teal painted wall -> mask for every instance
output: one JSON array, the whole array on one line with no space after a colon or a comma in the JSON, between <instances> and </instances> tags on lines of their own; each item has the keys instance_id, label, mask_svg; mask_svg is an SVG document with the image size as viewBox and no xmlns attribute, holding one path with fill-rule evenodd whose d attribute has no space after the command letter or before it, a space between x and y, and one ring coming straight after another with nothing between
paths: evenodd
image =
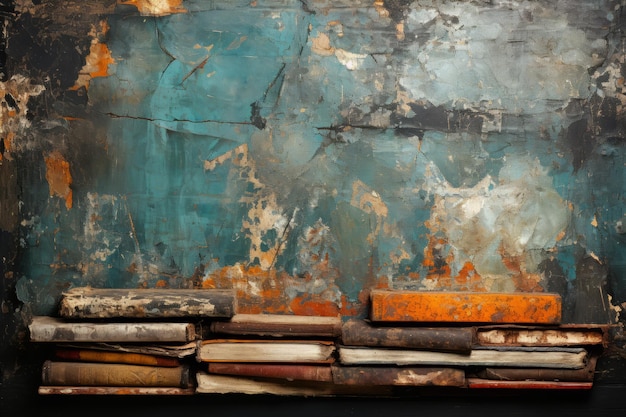
<instances>
[{"instance_id":1,"label":"teal painted wall","mask_svg":"<svg viewBox=\"0 0 626 417\"><path fill-rule=\"evenodd\" d=\"M4 159L16 162L19 185L19 267L13 283L18 300L33 314L53 314L62 291L72 286L119 287L235 287L239 293L242 311L359 316L366 314L367 291L372 287L488 291L554 291L564 295L566 322L617 322L626 296L625 208L623 8L616 1L451 2L445 1L191 1L104 2L86 7L69 2L62 6L17 4L16 32L6 52L14 59L13 77L6 77L3 113Z\"/></svg>"}]
</instances>

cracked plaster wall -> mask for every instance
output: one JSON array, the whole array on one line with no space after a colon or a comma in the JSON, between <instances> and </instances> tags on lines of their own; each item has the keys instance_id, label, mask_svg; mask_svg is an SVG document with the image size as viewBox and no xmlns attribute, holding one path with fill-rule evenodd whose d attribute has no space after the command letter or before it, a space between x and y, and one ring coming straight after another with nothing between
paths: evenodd
<instances>
[{"instance_id":1,"label":"cracked plaster wall","mask_svg":"<svg viewBox=\"0 0 626 417\"><path fill-rule=\"evenodd\" d=\"M11 278L18 298L34 314L52 314L62 291L70 286L120 287L237 288L242 311L364 316L368 289L375 287L487 291L557 291L564 296L566 321L616 322L626 297L626 256L624 250L624 98L623 7L619 1L274 1L151 1L39 2L19 0L6 18L8 69L2 82L2 159L15 165L20 188L10 197L19 201L19 219L2 228L19 236L19 273Z\"/></svg>"}]
</instances>

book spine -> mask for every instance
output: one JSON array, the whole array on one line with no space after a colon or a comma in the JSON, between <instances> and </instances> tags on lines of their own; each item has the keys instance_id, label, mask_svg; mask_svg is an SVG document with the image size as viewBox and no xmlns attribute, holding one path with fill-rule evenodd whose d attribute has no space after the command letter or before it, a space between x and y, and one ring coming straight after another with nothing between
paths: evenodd
<instances>
[{"instance_id":1,"label":"book spine","mask_svg":"<svg viewBox=\"0 0 626 417\"><path fill-rule=\"evenodd\" d=\"M487 368L476 371L475 376L482 379L508 381L532 380L547 381L563 381L572 382L581 381L590 382L594 380L597 357L593 356L589 358L586 367L579 369L561 369L539 368Z\"/></svg>"},{"instance_id":2,"label":"book spine","mask_svg":"<svg viewBox=\"0 0 626 417\"><path fill-rule=\"evenodd\" d=\"M204 340L199 347L196 355L198 362L280 363L290 362L295 363L320 364L334 362L335 344L329 341L293 340L288 341L262 340L219 339Z\"/></svg>"},{"instance_id":3,"label":"book spine","mask_svg":"<svg viewBox=\"0 0 626 417\"><path fill-rule=\"evenodd\" d=\"M63 362L46 360L42 368L42 385L79 386L117 386L188 387L190 381L189 366L181 366L173 368L122 364L85 363L81 362Z\"/></svg>"},{"instance_id":4,"label":"book spine","mask_svg":"<svg viewBox=\"0 0 626 417\"><path fill-rule=\"evenodd\" d=\"M386 386L366 386L338 385L333 383L308 381L298 381L286 382L269 379L210 374L199 370L196 375L197 385L196 392L200 394L257 394L287 396L310 397L360 396L367 396L385 398L391 397L393 393L392 387Z\"/></svg>"},{"instance_id":5,"label":"book spine","mask_svg":"<svg viewBox=\"0 0 626 417\"><path fill-rule=\"evenodd\" d=\"M487 380L472 378L468 378L467 383L468 388L473 389L517 389L528 390L533 389L550 390L588 390L593 388L593 382L575 382L553 381L501 381Z\"/></svg>"},{"instance_id":6,"label":"book spine","mask_svg":"<svg viewBox=\"0 0 626 417\"><path fill-rule=\"evenodd\" d=\"M346 365L407 365L464 367L468 366L501 367L580 369L585 367L587 360L588 352L581 348L564 348L560 350L539 350L542 348L533 348L537 350L523 350L519 348L509 350L481 349L474 350L469 354L462 354L450 352L438 352L390 348L372 348L341 346L338 350L340 363Z\"/></svg>"},{"instance_id":7,"label":"book spine","mask_svg":"<svg viewBox=\"0 0 626 417\"><path fill-rule=\"evenodd\" d=\"M38 389L38 394L43 395L130 395L135 396L148 395L152 396L159 395L176 396L187 395L191 395L195 394L195 387L188 388L166 387L118 387L96 386L40 386Z\"/></svg>"},{"instance_id":8,"label":"book spine","mask_svg":"<svg viewBox=\"0 0 626 417\"><path fill-rule=\"evenodd\" d=\"M520 346L572 346L599 345L605 343L605 336L601 330L570 330L548 329L478 329L476 337L478 344L484 346L497 345Z\"/></svg>"},{"instance_id":9,"label":"book spine","mask_svg":"<svg viewBox=\"0 0 626 417\"><path fill-rule=\"evenodd\" d=\"M111 363L130 364L154 366L171 367L176 367L181 365L180 361L176 358L162 357L151 355L135 353L114 352L94 350L66 349L57 349L54 354L56 358L68 361L97 362L98 363Z\"/></svg>"},{"instance_id":10,"label":"book spine","mask_svg":"<svg viewBox=\"0 0 626 417\"><path fill-rule=\"evenodd\" d=\"M372 290L370 297L371 310L370 317L372 321L420 322L455 323L514 323L537 324L559 324L561 319L561 298L559 294L539 293L483 293L461 292L405 291L377 290Z\"/></svg>"},{"instance_id":11,"label":"book spine","mask_svg":"<svg viewBox=\"0 0 626 417\"><path fill-rule=\"evenodd\" d=\"M111 318L156 318L217 317L228 318L234 315L236 308L236 299L234 290L200 289L196 290L178 289L97 289L86 287L72 289L62 294L59 311L61 317L70 319Z\"/></svg>"},{"instance_id":12,"label":"book spine","mask_svg":"<svg viewBox=\"0 0 626 417\"><path fill-rule=\"evenodd\" d=\"M270 337L327 337L332 338L340 335L341 331L340 325L308 324L266 323L254 323L215 321L210 324L210 332L218 334L245 335L250 335Z\"/></svg>"},{"instance_id":13,"label":"book spine","mask_svg":"<svg viewBox=\"0 0 626 417\"><path fill-rule=\"evenodd\" d=\"M68 322L51 317L40 316L34 317L29 326L30 340L34 342L53 342L57 343L92 342L156 342L160 343L171 342L188 342L196 339L196 330L194 325L190 323L162 322L110 323L91 323L82 321L74 322Z\"/></svg>"},{"instance_id":14,"label":"book spine","mask_svg":"<svg viewBox=\"0 0 626 417\"><path fill-rule=\"evenodd\" d=\"M331 369L329 365L312 365L290 364L266 364L257 363L253 364L245 363L208 363L207 369L209 373L217 374L256 377L277 378L290 380L319 381L332 382L333 378L331 373Z\"/></svg>"},{"instance_id":15,"label":"book spine","mask_svg":"<svg viewBox=\"0 0 626 417\"><path fill-rule=\"evenodd\" d=\"M472 348L474 337L473 328L429 328L389 326L378 326L369 324L363 320L357 319L350 319L343 324L341 337L343 345L357 346L390 347L410 348L443 351L469 352Z\"/></svg>"},{"instance_id":16,"label":"book spine","mask_svg":"<svg viewBox=\"0 0 626 417\"><path fill-rule=\"evenodd\" d=\"M432 386L463 387L465 384L465 373L462 369L429 367L386 367L364 366L351 367L332 365L332 372L333 380L336 384L347 385L374 385L397 386Z\"/></svg>"}]
</instances>

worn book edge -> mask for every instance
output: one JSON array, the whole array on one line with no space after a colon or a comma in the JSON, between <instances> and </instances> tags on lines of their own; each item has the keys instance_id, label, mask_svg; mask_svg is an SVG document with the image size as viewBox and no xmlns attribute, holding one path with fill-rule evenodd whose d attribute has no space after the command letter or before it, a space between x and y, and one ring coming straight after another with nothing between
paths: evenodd
<instances>
[{"instance_id":1,"label":"worn book edge","mask_svg":"<svg viewBox=\"0 0 626 417\"><path fill-rule=\"evenodd\" d=\"M334 362L335 345L332 341L294 340L253 340L231 339L202 340L197 353L197 359L202 362L270 362L319 363L330 363Z\"/></svg>"},{"instance_id":2,"label":"worn book edge","mask_svg":"<svg viewBox=\"0 0 626 417\"><path fill-rule=\"evenodd\" d=\"M196 394L195 387L184 388L170 387L135 387L131 386L125 387L89 386L49 386L43 385L38 387L38 394L43 395L116 395L159 396L167 395L176 396L186 396Z\"/></svg>"}]
</instances>

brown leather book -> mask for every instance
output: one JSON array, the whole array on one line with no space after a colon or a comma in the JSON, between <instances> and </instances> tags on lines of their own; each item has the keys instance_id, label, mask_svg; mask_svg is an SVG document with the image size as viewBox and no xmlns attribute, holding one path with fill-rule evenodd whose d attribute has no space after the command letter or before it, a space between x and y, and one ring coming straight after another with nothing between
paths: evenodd
<instances>
[{"instance_id":1,"label":"brown leather book","mask_svg":"<svg viewBox=\"0 0 626 417\"><path fill-rule=\"evenodd\" d=\"M185 364L177 367L163 367L125 364L116 364L81 362L67 362L46 360L42 368L42 385L47 386L125 386L176 387L188 387L190 383L190 369Z\"/></svg>"},{"instance_id":2,"label":"brown leather book","mask_svg":"<svg viewBox=\"0 0 626 417\"><path fill-rule=\"evenodd\" d=\"M210 325L211 332L220 334L251 335L271 337L335 337L341 335L341 326L342 322L340 317L304 316L269 314L236 314L229 320L225 321L213 321Z\"/></svg>"},{"instance_id":3,"label":"brown leather book","mask_svg":"<svg viewBox=\"0 0 626 417\"><path fill-rule=\"evenodd\" d=\"M444 351L469 352L472 348L474 333L473 328L451 327L423 327L378 325L359 319L350 319L343 324L341 337L343 345L356 346L389 347L409 348Z\"/></svg>"},{"instance_id":4,"label":"brown leather book","mask_svg":"<svg viewBox=\"0 0 626 417\"><path fill-rule=\"evenodd\" d=\"M465 384L465 372L461 369L438 367L427 367L365 366L347 366L333 365L332 370L333 380L336 384L345 385L350 385L417 386L434 386L463 387Z\"/></svg>"},{"instance_id":5,"label":"brown leather book","mask_svg":"<svg viewBox=\"0 0 626 417\"><path fill-rule=\"evenodd\" d=\"M593 388L593 382L575 382L553 381L534 381L530 380L516 381L509 381L487 380L475 378L468 378L467 384L469 389L518 389L527 390L536 389L547 390L551 389L556 390L588 390Z\"/></svg>"},{"instance_id":6,"label":"brown leather book","mask_svg":"<svg viewBox=\"0 0 626 417\"><path fill-rule=\"evenodd\" d=\"M207 371L212 374L233 375L253 377L276 378L290 380L315 381L321 381L332 382L333 380L330 365L281 364L267 363L207 363Z\"/></svg>"}]
</instances>

